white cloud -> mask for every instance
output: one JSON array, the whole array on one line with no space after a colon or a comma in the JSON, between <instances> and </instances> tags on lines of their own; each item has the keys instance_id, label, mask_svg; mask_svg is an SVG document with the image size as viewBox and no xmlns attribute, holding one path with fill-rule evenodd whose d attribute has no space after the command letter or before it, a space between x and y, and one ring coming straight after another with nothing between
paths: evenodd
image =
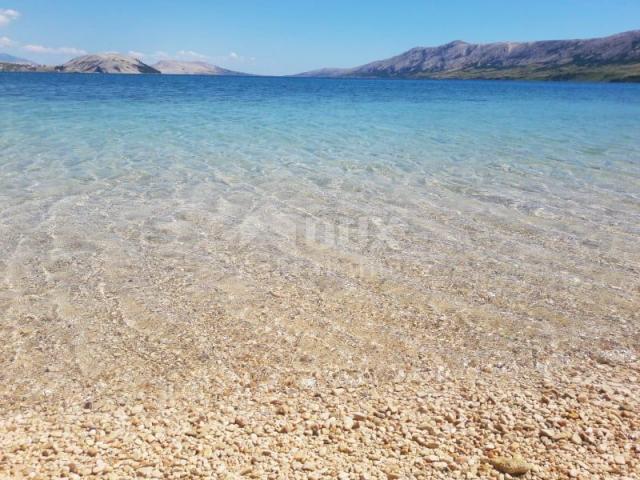
<instances>
[{"instance_id":1,"label":"white cloud","mask_svg":"<svg viewBox=\"0 0 640 480\"><path fill-rule=\"evenodd\" d=\"M11 9L0 9L0 27L8 25L11 22L15 20L20 17L20 13L18 11Z\"/></svg>"},{"instance_id":2,"label":"white cloud","mask_svg":"<svg viewBox=\"0 0 640 480\"><path fill-rule=\"evenodd\" d=\"M252 63L256 60L255 57L248 57L241 55L233 51L226 55L218 56L213 58L214 61L220 63L226 63L224 62L230 63L243 64Z\"/></svg>"},{"instance_id":3,"label":"white cloud","mask_svg":"<svg viewBox=\"0 0 640 480\"><path fill-rule=\"evenodd\" d=\"M61 48L54 49L54 53L66 54L71 55L86 55L88 52L82 49L80 49L72 47L59 47Z\"/></svg>"},{"instance_id":4,"label":"white cloud","mask_svg":"<svg viewBox=\"0 0 640 480\"><path fill-rule=\"evenodd\" d=\"M177 56L182 58L193 59L203 60L208 58L208 56L191 50L181 50L177 52Z\"/></svg>"},{"instance_id":5,"label":"white cloud","mask_svg":"<svg viewBox=\"0 0 640 480\"><path fill-rule=\"evenodd\" d=\"M205 60L209 58L208 56L191 50L181 50L173 54L163 51L156 51L152 53L148 53L132 50L127 54L150 63L156 61L173 59L186 60Z\"/></svg>"},{"instance_id":6,"label":"white cloud","mask_svg":"<svg viewBox=\"0 0 640 480\"><path fill-rule=\"evenodd\" d=\"M146 53L133 50L129 50L128 55L139 59L147 63L151 63L163 60L168 60L173 59L185 61L205 60L217 63L251 64L255 61L255 57L247 57L239 54L233 51L226 55L215 56L213 57L191 50L179 50L173 54L163 51L156 51L152 53Z\"/></svg>"},{"instance_id":7,"label":"white cloud","mask_svg":"<svg viewBox=\"0 0 640 480\"><path fill-rule=\"evenodd\" d=\"M32 53L45 54L68 55L84 55L88 53L84 50L73 47L48 47L40 45L30 45L32 44L23 46L24 50Z\"/></svg>"},{"instance_id":8,"label":"white cloud","mask_svg":"<svg viewBox=\"0 0 640 480\"><path fill-rule=\"evenodd\" d=\"M4 36L3 36L1 37L0 38L0 47L10 47L16 45L16 42L15 42L8 37Z\"/></svg>"}]
</instances>

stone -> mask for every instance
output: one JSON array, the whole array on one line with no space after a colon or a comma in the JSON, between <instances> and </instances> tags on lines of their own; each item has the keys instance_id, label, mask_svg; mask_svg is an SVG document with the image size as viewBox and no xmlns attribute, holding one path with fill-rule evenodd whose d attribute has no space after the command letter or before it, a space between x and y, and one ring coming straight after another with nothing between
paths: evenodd
<instances>
[{"instance_id":1,"label":"stone","mask_svg":"<svg viewBox=\"0 0 640 480\"><path fill-rule=\"evenodd\" d=\"M134 415L138 415L144 412L144 406L140 404L137 405L131 408L131 414Z\"/></svg>"},{"instance_id":2,"label":"stone","mask_svg":"<svg viewBox=\"0 0 640 480\"><path fill-rule=\"evenodd\" d=\"M144 477L150 478L153 476L154 472L154 468L149 466L145 466L147 467L142 467L137 469L137 472Z\"/></svg>"},{"instance_id":3,"label":"stone","mask_svg":"<svg viewBox=\"0 0 640 480\"><path fill-rule=\"evenodd\" d=\"M626 459L624 455L615 455L613 459L616 464L621 465L625 465L626 463Z\"/></svg>"},{"instance_id":4,"label":"stone","mask_svg":"<svg viewBox=\"0 0 640 480\"><path fill-rule=\"evenodd\" d=\"M582 443L582 439L578 433L576 432L577 433L573 433L573 435L571 437L572 442L577 445L581 445Z\"/></svg>"},{"instance_id":5,"label":"stone","mask_svg":"<svg viewBox=\"0 0 640 480\"><path fill-rule=\"evenodd\" d=\"M100 459L98 459L95 466L92 470L93 475L94 474L99 474L103 473L106 469L107 468L107 464L103 461Z\"/></svg>"},{"instance_id":6,"label":"stone","mask_svg":"<svg viewBox=\"0 0 640 480\"><path fill-rule=\"evenodd\" d=\"M98 450L94 447L89 447L86 451L87 455L93 457L97 456L98 452Z\"/></svg>"},{"instance_id":7,"label":"stone","mask_svg":"<svg viewBox=\"0 0 640 480\"><path fill-rule=\"evenodd\" d=\"M343 419L343 424L345 429L350 430L354 428L355 424L354 420L353 418L349 416L345 416Z\"/></svg>"},{"instance_id":8,"label":"stone","mask_svg":"<svg viewBox=\"0 0 640 480\"><path fill-rule=\"evenodd\" d=\"M523 475L531 470L532 466L521 457L516 455L511 457L502 456L493 458L489 460L490 464L497 470L502 473L505 473L516 476Z\"/></svg>"}]
</instances>

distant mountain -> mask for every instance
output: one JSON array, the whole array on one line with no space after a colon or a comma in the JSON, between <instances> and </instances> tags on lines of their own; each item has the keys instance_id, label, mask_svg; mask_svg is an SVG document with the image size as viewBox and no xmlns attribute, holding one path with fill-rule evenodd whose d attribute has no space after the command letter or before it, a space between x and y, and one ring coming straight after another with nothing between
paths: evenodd
<instances>
[{"instance_id":1,"label":"distant mountain","mask_svg":"<svg viewBox=\"0 0 640 480\"><path fill-rule=\"evenodd\" d=\"M81 56L73 59L63 65L55 68L57 71L69 73L94 73L117 74L157 74L161 72L135 58L124 55L108 53L110 54L97 54Z\"/></svg>"},{"instance_id":2,"label":"distant mountain","mask_svg":"<svg viewBox=\"0 0 640 480\"><path fill-rule=\"evenodd\" d=\"M640 81L640 29L603 38L583 40L565 40L530 42L505 42L486 44L472 44L461 41L456 41L437 47L416 47L398 56L349 69L324 69L304 73L299 76L406 78L513 79L617 81Z\"/></svg>"},{"instance_id":3,"label":"distant mountain","mask_svg":"<svg viewBox=\"0 0 640 480\"><path fill-rule=\"evenodd\" d=\"M356 69L340 68L324 68L300 73L293 76L300 77L310 77L329 78L336 77L349 76Z\"/></svg>"},{"instance_id":4,"label":"distant mountain","mask_svg":"<svg viewBox=\"0 0 640 480\"><path fill-rule=\"evenodd\" d=\"M200 75L227 76L246 76L250 74L229 70L204 62L196 61L163 60L154 64L152 67L164 74Z\"/></svg>"},{"instance_id":5,"label":"distant mountain","mask_svg":"<svg viewBox=\"0 0 640 480\"><path fill-rule=\"evenodd\" d=\"M38 64L30 60L18 57L13 56L5 53L0 53L0 63L16 64L21 65L36 65Z\"/></svg>"}]
</instances>

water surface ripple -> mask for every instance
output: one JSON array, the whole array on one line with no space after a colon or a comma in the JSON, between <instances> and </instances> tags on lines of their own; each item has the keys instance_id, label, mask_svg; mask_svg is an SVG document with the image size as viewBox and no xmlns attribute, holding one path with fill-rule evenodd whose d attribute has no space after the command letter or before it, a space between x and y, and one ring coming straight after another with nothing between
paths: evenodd
<instances>
[{"instance_id":1,"label":"water surface ripple","mask_svg":"<svg viewBox=\"0 0 640 480\"><path fill-rule=\"evenodd\" d=\"M4 386L5 394L24 393L90 379L170 380L177 371L208 372L211 365L233 377L254 363L261 368L281 362L385 371L408 360L426 363L437 357L465 366L490 359L515 369L524 365L544 369L570 351L627 359L637 356L640 285L640 85L503 82L347 80L268 78L0 74L0 332L0 370L8 373L50 371L44 386L24 374L22 384ZM253 345L250 359L240 346Z\"/></svg>"}]
</instances>

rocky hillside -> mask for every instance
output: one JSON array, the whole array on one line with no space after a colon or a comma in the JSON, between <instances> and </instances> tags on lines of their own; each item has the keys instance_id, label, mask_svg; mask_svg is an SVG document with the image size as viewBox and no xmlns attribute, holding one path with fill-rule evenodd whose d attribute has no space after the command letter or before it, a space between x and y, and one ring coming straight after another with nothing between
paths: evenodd
<instances>
[{"instance_id":1,"label":"rocky hillside","mask_svg":"<svg viewBox=\"0 0 640 480\"><path fill-rule=\"evenodd\" d=\"M245 76L249 74L230 70L204 62L196 61L161 60L152 66L154 68L164 74L202 75L225 76Z\"/></svg>"},{"instance_id":2,"label":"rocky hillside","mask_svg":"<svg viewBox=\"0 0 640 480\"><path fill-rule=\"evenodd\" d=\"M475 78L498 79L542 79L555 80L572 79L618 81L640 81L640 29L603 38L583 40L561 40L517 43L512 41L487 44L474 44L456 41L437 47L416 47L398 56L349 69L325 69L301 74L305 76L411 78Z\"/></svg>"},{"instance_id":3,"label":"rocky hillside","mask_svg":"<svg viewBox=\"0 0 640 480\"><path fill-rule=\"evenodd\" d=\"M157 74L161 72L135 58L119 54L93 54L75 58L61 66L55 68L57 71L71 73L98 73L121 74Z\"/></svg>"}]
</instances>

